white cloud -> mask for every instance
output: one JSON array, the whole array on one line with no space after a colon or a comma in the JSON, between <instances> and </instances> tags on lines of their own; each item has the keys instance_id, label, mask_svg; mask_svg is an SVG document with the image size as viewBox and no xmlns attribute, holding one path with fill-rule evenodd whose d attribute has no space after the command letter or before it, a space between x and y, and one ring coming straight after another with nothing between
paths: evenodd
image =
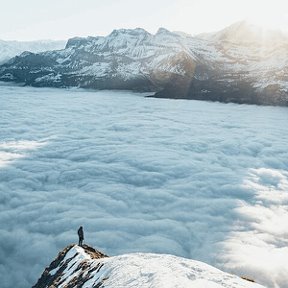
<instances>
[{"instance_id":1,"label":"white cloud","mask_svg":"<svg viewBox=\"0 0 288 288\"><path fill-rule=\"evenodd\" d=\"M240 206L235 209L239 217L237 224L239 228L243 226L243 229L234 230L227 241L222 243L227 254L223 256L224 267L233 272L240 271L244 271L241 273L253 273L261 281L272 287L287 287L287 280L288 270L286 263L288 255L288 171L263 168L258 169L251 169L248 178L244 180L243 186L254 194L253 201L245 202ZM228 259L228 263L225 263Z\"/></svg>"},{"instance_id":2,"label":"white cloud","mask_svg":"<svg viewBox=\"0 0 288 288\"><path fill-rule=\"evenodd\" d=\"M0 100L1 104L0 159L6 163L0 167L0 275L3 288L32 286L44 268L63 247L77 240L76 229L83 224L87 243L111 255L139 251L170 253L207 262L238 274L252 277L270 287L287 287L288 279L284 264L287 258L288 219L287 129L288 117L287 108L267 107L188 101L162 100L142 97L128 92L93 92L1 86Z\"/></svg>"}]
</instances>

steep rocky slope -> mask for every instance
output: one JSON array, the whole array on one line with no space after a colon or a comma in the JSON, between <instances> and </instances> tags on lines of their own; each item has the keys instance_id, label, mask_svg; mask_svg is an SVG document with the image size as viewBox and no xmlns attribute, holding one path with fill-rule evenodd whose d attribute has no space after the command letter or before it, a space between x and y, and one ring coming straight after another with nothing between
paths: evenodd
<instances>
[{"instance_id":1,"label":"steep rocky slope","mask_svg":"<svg viewBox=\"0 0 288 288\"><path fill-rule=\"evenodd\" d=\"M50 51L38 54L26 53L14 58L0 67L0 80L21 82L27 85L61 87L73 86L86 88L107 89L128 89L142 91L156 91L155 97L195 99L229 102L288 106L288 37L280 32L270 31L265 31L241 21L219 32L193 37L183 33L171 32L161 27L155 36L140 28L115 30L109 35L105 37L71 38L64 49L59 51Z\"/></svg>"},{"instance_id":2,"label":"steep rocky slope","mask_svg":"<svg viewBox=\"0 0 288 288\"><path fill-rule=\"evenodd\" d=\"M191 260L170 255L141 253L128 254L119 256L109 257L94 249L86 245L82 247L75 245L70 245L64 249L52 263L47 267L38 281L32 288L50 288L54 287L61 288L79 287L92 288L112 288L127 287L156 288L171 287L175 288L179 287L212 288L261 288L262 286L257 284L223 272L202 262Z\"/></svg>"}]
</instances>

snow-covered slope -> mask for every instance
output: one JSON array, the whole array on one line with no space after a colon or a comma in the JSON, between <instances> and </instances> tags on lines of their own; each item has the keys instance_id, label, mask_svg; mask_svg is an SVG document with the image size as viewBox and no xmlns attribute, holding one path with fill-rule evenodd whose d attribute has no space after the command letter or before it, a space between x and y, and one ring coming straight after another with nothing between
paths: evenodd
<instances>
[{"instance_id":1,"label":"snow-covered slope","mask_svg":"<svg viewBox=\"0 0 288 288\"><path fill-rule=\"evenodd\" d=\"M279 105L288 106L288 37L280 32L260 30L256 27L245 22L239 22L219 32L193 37L184 33L172 32L161 27L154 36L141 28L115 30L107 36L81 38L77 37L69 40L64 50L52 51L37 54L25 53L0 66L0 80L22 82L28 85L62 87L72 86L88 88L105 89L126 89L146 91L156 91L156 97L175 98L182 98L228 102Z\"/></svg>"},{"instance_id":2,"label":"snow-covered slope","mask_svg":"<svg viewBox=\"0 0 288 288\"><path fill-rule=\"evenodd\" d=\"M68 41L65 49L60 51L47 52L38 54L26 53L21 55L2 67L0 74L2 80L14 80L37 86L77 86L93 88L104 88L129 89L153 91L167 82L167 79L171 73L183 76L193 73L193 63L195 57L192 50L181 42L186 39L183 39L178 35L170 32L161 27L155 36L140 28L132 30L127 29L114 30L111 34L106 37L73 38Z\"/></svg>"},{"instance_id":3,"label":"snow-covered slope","mask_svg":"<svg viewBox=\"0 0 288 288\"><path fill-rule=\"evenodd\" d=\"M16 57L14 56L19 55L25 51L28 51L36 53L51 50L56 50L63 49L65 46L66 41L54 41L50 40L32 41L23 42L17 41L8 41L0 40L0 63L3 63L11 58Z\"/></svg>"},{"instance_id":4,"label":"snow-covered slope","mask_svg":"<svg viewBox=\"0 0 288 288\"><path fill-rule=\"evenodd\" d=\"M76 245L71 245L64 249L52 263L47 267L38 281L32 288L48 287L55 287L60 288L69 287L98 288L102 287L111 288L129 287L154 288L178 288L182 287L207 288L261 288L262 286L233 275L223 272L202 262L191 260L170 255L141 253L128 254L119 256L109 257L94 249L86 245L83 248Z\"/></svg>"}]
</instances>

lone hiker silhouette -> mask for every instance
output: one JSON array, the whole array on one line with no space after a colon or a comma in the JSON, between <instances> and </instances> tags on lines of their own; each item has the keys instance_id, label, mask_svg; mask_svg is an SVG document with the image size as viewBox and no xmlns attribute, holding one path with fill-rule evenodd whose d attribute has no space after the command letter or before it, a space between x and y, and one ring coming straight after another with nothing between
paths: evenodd
<instances>
[{"instance_id":1,"label":"lone hiker silhouette","mask_svg":"<svg viewBox=\"0 0 288 288\"><path fill-rule=\"evenodd\" d=\"M84 235L83 228L81 225L80 228L78 230L79 241L78 245L81 246L82 246L84 238Z\"/></svg>"}]
</instances>

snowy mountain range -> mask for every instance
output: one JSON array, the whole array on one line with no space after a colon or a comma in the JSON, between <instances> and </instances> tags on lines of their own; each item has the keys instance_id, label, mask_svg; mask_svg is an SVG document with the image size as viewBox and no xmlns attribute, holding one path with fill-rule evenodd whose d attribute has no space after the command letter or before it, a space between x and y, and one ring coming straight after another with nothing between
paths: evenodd
<instances>
[{"instance_id":1,"label":"snowy mountain range","mask_svg":"<svg viewBox=\"0 0 288 288\"><path fill-rule=\"evenodd\" d=\"M64 50L50 51L35 54L26 52L12 59L0 67L0 81L14 81L34 86L65 87L73 86L86 88L105 89L124 89L156 92L155 97L168 98L179 98L229 102L288 106L288 36L278 31L267 31L244 22L238 22L218 32L207 34L202 34L195 37L179 32L171 32L161 27L154 36L141 28L115 30L107 36L80 38L76 37L69 40Z\"/></svg>"},{"instance_id":2,"label":"snowy mountain range","mask_svg":"<svg viewBox=\"0 0 288 288\"><path fill-rule=\"evenodd\" d=\"M169 255L160 254L138 253L109 257L98 251L86 245L82 247L75 245L70 245L60 252L57 258L47 267L38 281L32 288L56 287L60 288L64 287L107 288L133 287L150 288L178 288L190 287L201 288L219 288L223 287L236 288L258 288L265 287L250 281L221 271L202 262L192 260Z\"/></svg>"},{"instance_id":3,"label":"snowy mountain range","mask_svg":"<svg viewBox=\"0 0 288 288\"><path fill-rule=\"evenodd\" d=\"M50 50L57 50L62 49L65 47L66 41L54 41L50 40L32 41L23 42L17 41L8 41L0 40L0 64L4 63L13 57L19 55L25 51L29 51L32 52L37 53Z\"/></svg>"}]
</instances>

